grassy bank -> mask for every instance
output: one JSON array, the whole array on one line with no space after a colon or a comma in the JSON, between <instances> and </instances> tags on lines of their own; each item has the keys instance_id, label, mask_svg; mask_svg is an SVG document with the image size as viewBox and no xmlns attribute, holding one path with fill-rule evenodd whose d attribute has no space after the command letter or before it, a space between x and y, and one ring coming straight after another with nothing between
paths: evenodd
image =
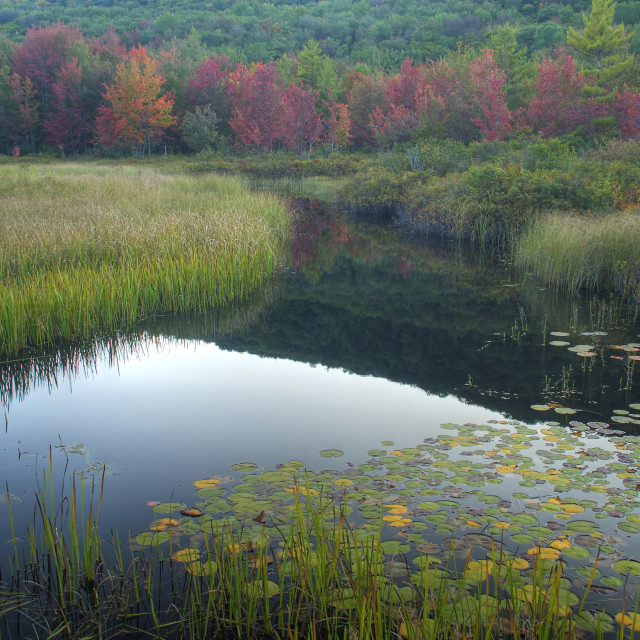
<instances>
[{"instance_id":1,"label":"grassy bank","mask_svg":"<svg viewBox=\"0 0 640 640\"><path fill-rule=\"evenodd\" d=\"M545 282L560 290L575 291L584 288L588 289L624 287L624 283L634 280L640 258L640 217L637 210L628 210L603 216L581 216L558 213L545 215L535 220L529 229L521 235L516 244L515 255L517 264L525 269L532 271Z\"/></svg>"},{"instance_id":2,"label":"grassy bank","mask_svg":"<svg viewBox=\"0 0 640 640\"><path fill-rule=\"evenodd\" d=\"M247 296L277 270L290 221L283 203L271 195L252 193L244 180L231 177L170 175L139 166L68 165L0 167L0 352L14 352L26 346L41 345L60 339L82 338L128 325L153 313L198 310Z\"/></svg>"}]
</instances>

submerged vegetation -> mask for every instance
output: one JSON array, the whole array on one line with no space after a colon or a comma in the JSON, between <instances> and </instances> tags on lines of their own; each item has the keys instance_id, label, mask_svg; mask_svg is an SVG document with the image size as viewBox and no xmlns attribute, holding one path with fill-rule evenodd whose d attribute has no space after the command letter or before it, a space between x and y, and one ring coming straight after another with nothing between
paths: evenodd
<instances>
[{"instance_id":1,"label":"submerged vegetation","mask_svg":"<svg viewBox=\"0 0 640 640\"><path fill-rule=\"evenodd\" d=\"M640 562L622 550L640 533L634 465L640 460L640 437L623 437L605 423L570 422L569 429L552 422L540 430L511 421L481 425L443 424L443 433L414 447L396 449L390 440L367 452L371 459L359 466L310 472L301 461L289 461L268 472L247 461L230 466L234 474L195 480L196 503L148 501L154 515L148 529L127 541L113 531L108 539L100 538L98 521L105 483L76 476L60 506L54 503L52 458L26 539L18 540L12 522L13 548L9 578L0 587L0 609L9 637L59 637L246 638L457 638L546 638L623 637L640 626L636 616ZM343 451L333 448L319 453L323 459L342 458ZM637 403L623 412L636 421Z\"/></svg>"},{"instance_id":2,"label":"submerged vegetation","mask_svg":"<svg viewBox=\"0 0 640 640\"><path fill-rule=\"evenodd\" d=\"M289 216L283 203L271 195L253 193L242 179L232 177L164 175L150 168L77 165L1 167L0 184L0 351L13 353L28 345L37 347L59 339L72 340L129 326L154 312L199 311L238 298L245 298L278 269L289 225Z\"/></svg>"}]
</instances>

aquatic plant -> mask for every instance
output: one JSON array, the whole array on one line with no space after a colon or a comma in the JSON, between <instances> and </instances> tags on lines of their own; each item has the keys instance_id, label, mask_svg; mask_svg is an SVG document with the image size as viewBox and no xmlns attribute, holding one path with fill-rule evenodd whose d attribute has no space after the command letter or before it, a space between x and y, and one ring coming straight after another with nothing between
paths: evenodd
<instances>
[{"instance_id":1,"label":"aquatic plant","mask_svg":"<svg viewBox=\"0 0 640 640\"><path fill-rule=\"evenodd\" d=\"M252 193L244 181L232 177L163 175L149 168L62 165L53 167L2 167L0 186L0 352L15 352L27 345L41 346L59 339L80 339L134 325L137 321L152 314L182 311L201 311L237 298L245 298L277 271L290 221L283 203L271 195Z\"/></svg>"},{"instance_id":2,"label":"aquatic plant","mask_svg":"<svg viewBox=\"0 0 640 640\"><path fill-rule=\"evenodd\" d=\"M368 452L371 458L360 466L311 472L299 461L289 461L268 472L248 461L232 465L233 474L195 480L196 504L148 501L154 516L149 528L130 539L132 562L116 533L107 542L96 535L98 510L72 486L67 508L52 509L52 484L37 496L38 507L24 548L14 536L11 582L0 589L4 624L28 637L29 624L66 637L126 634L160 638L238 637L361 638L503 637L564 638L599 637L634 626L640 561L624 556L615 538L640 534L634 464L640 460L639 437L612 438L608 448L603 435L618 433L602 423L570 422L569 429L549 423L541 430L507 420L484 425L442 425L444 433L415 447L396 448L391 440ZM522 488L502 497L490 492L495 484L513 485L514 478ZM328 448L321 458L340 459L342 451ZM620 413L629 417L640 405L631 405ZM587 489L589 498L576 498L575 490ZM533 452L537 440L548 445ZM107 554L115 565L107 570ZM599 446L587 444L595 436Z\"/></svg>"},{"instance_id":3,"label":"aquatic plant","mask_svg":"<svg viewBox=\"0 0 640 640\"><path fill-rule=\"evenodd\" d=\"M582 216L557 213L536 218L530 228L517 239L515 247L515 260L520 267L533 271L543 281L560 290L575 292L583 288L589 289L606 288L613 289L630 275L640 261L640 222L635 211L626 211L602 216Z\"/></svg>"}]
</instances>

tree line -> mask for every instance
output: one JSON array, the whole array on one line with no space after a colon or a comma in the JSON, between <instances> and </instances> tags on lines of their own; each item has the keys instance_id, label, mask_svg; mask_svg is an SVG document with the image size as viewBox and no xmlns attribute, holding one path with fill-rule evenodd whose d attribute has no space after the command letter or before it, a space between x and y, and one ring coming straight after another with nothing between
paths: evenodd
<instances>
[{"instance_id":1,"label":"tree line","mask_svg":"<svg viewBox=\"0 0 640 640\"><path fill-rule=\"evenodd\" d=\"M640 135L640 100L638 69L629 47L632 36L622 24L614 25L615 3L611 0L593 0L590 12L584 15L582 29L569 28L564 46L551 49L535 60L518 43L518 26L508 22L495 30L485 48L460 47L434 60L419 63L407 56L398 70L390 72L364 64L347 65L328 56L317 41L311 40L295 55L284 55L272 62L234 63L225 55L210 55L195 31L179 42L126 46L113 28L98 37L86 38L78 28L62 23L28 29L23 40L16 44L0 36L0 152L13 155L53 150L65 155L91 152L148 155L155 149L197 152L210 149L274 150L284 147L308 159L316 149L374 148L380 150L428 137L453 139L463 142L500 140L519 134L541 137L574 136L590 141L611 137L632 138Z\"/></svg>"}]
</instances>

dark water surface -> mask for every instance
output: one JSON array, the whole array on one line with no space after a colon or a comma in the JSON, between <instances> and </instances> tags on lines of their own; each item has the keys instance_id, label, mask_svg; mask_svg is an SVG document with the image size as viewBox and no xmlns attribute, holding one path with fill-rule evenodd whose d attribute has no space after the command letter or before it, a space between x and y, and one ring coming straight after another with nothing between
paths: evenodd
<instances>
[{"instance_id":1,"label":"dark water surface","mask_svg":"<svg viewBox=\"0 0 640 640\"><path fill-rule=\"evenodd\" d=\"M193 480L230 472L231 464L248 460L267 470L294 458L313 470L363 463L382 441L393 441L395 448L412 447L443 434L440 424L514 420L531 426L554 420L565 426L572 420L605 422L632 435L640 423L630 405L640 401L635 358L638 329L626 311L612 299L576 298L553 294L527 275L456 251L413 243L393 231L309 211L301 214L288 266L273 289L248 304L203 317L162 316L148 321L132 334L103 338L90 345L69 345L38 357L23 356L0 366L0 389L6 421L0 436L0 482L15 498L17 525L32 512L33 492L42 482L42 470L48 468L51 446L58 482L64 470L108 470L101 522L106 527L141 532L154 517L144 501L194 501ZM594 358L549 343L554 340L593 346ZM579 411L574 415L530 409L550 402ZM344 457L333 461L318 456L323 449L342 449ZM8 533L6 500L0 503L0 528ZM606 434L600 435L597 445L610 450ZM511 493L518 482L504 482Z\"/></svg>"}]
</instances>

